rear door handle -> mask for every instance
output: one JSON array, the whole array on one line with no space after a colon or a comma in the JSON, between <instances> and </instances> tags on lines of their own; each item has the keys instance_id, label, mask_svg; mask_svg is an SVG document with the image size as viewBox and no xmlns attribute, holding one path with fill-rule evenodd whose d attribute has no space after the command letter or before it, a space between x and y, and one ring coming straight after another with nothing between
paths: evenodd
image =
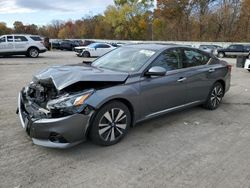
<instances>
[{"instance_id":1,"label":"rear door handle","mask_svg":"<svg viewBox=\"0 0 250 188\"><path fill-rule=\"evenodd\" d=\"M186 80L188 78L184 77L182 77L177 80L178 82L182 82Z\"/></svg>"},{"instance_id":2,"label":"rear door handle","mask_svg":"<svg viewBox=\"0 0 250 188\"><path fill-rule=\"evenodd\" d=\"M211 68L207 71L210 73L214 72L216 70L213 68Z\"/></svg>"}]
</instances>

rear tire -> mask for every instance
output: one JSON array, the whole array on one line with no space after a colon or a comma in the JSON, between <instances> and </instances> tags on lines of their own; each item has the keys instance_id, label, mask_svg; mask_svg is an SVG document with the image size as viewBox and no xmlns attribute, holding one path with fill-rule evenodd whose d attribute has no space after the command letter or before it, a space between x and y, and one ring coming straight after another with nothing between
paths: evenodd
<instances>
[{"instance_id":1,"label":"rear tire","mask_svg":"<svg viewBox=\"0 0 250 188\"><path fill-rule=\"evenodd\" d=\"M217 82L213 85L213 86L210 92L207 100L204 104L203 106L207 109L211 110L215 110L220 104L224 95L224 89L221 83Z\"/></svg>"},{"instance_id":2,"label":"rear tire","mask_svg":"<svg viewBox=\"0 0 250 188\"><path fill-rule=\"evenodd\" d=\"M37 58L39 56L39 52L37 48L32 48L34 47L30 48L29 48L27 52L27 55L32 58Z\"/></svg>"},{"instance_id":3,"label":"rear tire","mask_svg":"<svg viewBox=\"0 0 250 188\"><path fill-rule=\"evenodd\" d=\"M129 110L127 106L124 104L118 101L115 101L108 103L99 109L96 113L95 117L93 118L92 125L90 128L90 137L93 142L99 145L109 146L118 143L127 133L131 123L131 115Z\"/></svg>"},{"instance_id":4,"label":"rear tire","mask_svg":"<svg viewBox=\"0 0 250 188\"><path fill-rule=\"evenodd\" d=\"M88 51L84 51L82 54L83 57L90 57L90 53Z\"/></svg>"}]
</instances>

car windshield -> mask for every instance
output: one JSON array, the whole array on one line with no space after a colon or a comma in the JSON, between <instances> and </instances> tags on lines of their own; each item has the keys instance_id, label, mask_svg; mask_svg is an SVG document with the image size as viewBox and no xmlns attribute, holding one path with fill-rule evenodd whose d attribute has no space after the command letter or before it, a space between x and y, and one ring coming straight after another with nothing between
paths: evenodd
<instances>
[{"instance_id":1,"label":"car windshield","mask_svg":"<svg viewBox=\"0 0 250 188\"><path fill-rule=\"evenodd\" d=\"M101 57L92 63L92 66L96 67L101 68L118 71L127 72L134 72L139 70L155 53L156 52L151 50L138 48L125 47L121 47L121 48L116 49L105 55Z\"/></svg>"}]
</instances>

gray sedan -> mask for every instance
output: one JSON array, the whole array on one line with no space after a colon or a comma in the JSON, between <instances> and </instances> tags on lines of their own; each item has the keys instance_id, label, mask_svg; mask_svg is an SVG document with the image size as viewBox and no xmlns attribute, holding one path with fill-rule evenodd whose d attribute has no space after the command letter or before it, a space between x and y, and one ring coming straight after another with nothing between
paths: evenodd
<instances>
[{"instance_id":1,"label":"gray sedan","mask_svg":"<svg viewBox=\"0 0 250 188\"><path fill-rule=\"evenodd\" d=\"M83 64L78 66L56 66L48 68L35 75L31 83L19 92L18 111L22 126L35 144L49 147L66 148L77 144L89 138L95 143L102 145L110 145L115 144L121 140L127 133L130 127L141 121L174 111L198 105L202 105L209 110L214 110L219 106L224 95L230 88L231 66L208 53L192 48L174 45L148 44L136 44L123 46L112 51L96 60L90 65Z\"/></svg>"}]
</instances>

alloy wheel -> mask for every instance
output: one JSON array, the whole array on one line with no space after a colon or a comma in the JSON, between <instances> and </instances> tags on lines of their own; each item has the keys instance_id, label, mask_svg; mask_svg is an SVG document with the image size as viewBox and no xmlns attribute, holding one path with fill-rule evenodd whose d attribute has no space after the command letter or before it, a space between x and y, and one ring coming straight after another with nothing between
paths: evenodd
<instances>
[{"instance_id":1,"label":"alloy wheel","mask_svg":"<svg viewBox=\"0 0 250 188\"><path fill-rule=\"evenodd\" d=\"M222 99L223 95L223 88L219 85L217 85L217 87L216 85L212 91L210 99L211 101L212 106L215 108L219 105Z\"/></svg>"},{"instance_id":2,"label":"alloy wheel","mask_svg":"<svg viewBox=\"0 0 250 188\"><path fill-rule=\"evenodd\" d=\"M31 48L29 52L30 56L31 57L37 57L39 53L37 49L33 48L32 49Z\"/></svg>"},{"instance_id":3,"label":"alloy wheel","mask_svg":"<svg viewBox=\"0 0 250 188\"><path fill-rule=\"evenodd\" d=\"M224 57L224 53L221 53L221 51L218 55L219 58L223 58Z\"/></svg>"},{"instance_id":4,"label":"alloy wheel","mask_svg":"<svg viewBox=\"0 0 250 188\"><path fill-rule=\"evenodd\" d=\"M101 138L105 141L113 142L114 141L120 138L125 132L126 128L128 124L128 119L126 113L121 109L117 108L113 108L106 112L105 112L100 120L99 125L99 134Z\"/></svg>"}]
</instances>

